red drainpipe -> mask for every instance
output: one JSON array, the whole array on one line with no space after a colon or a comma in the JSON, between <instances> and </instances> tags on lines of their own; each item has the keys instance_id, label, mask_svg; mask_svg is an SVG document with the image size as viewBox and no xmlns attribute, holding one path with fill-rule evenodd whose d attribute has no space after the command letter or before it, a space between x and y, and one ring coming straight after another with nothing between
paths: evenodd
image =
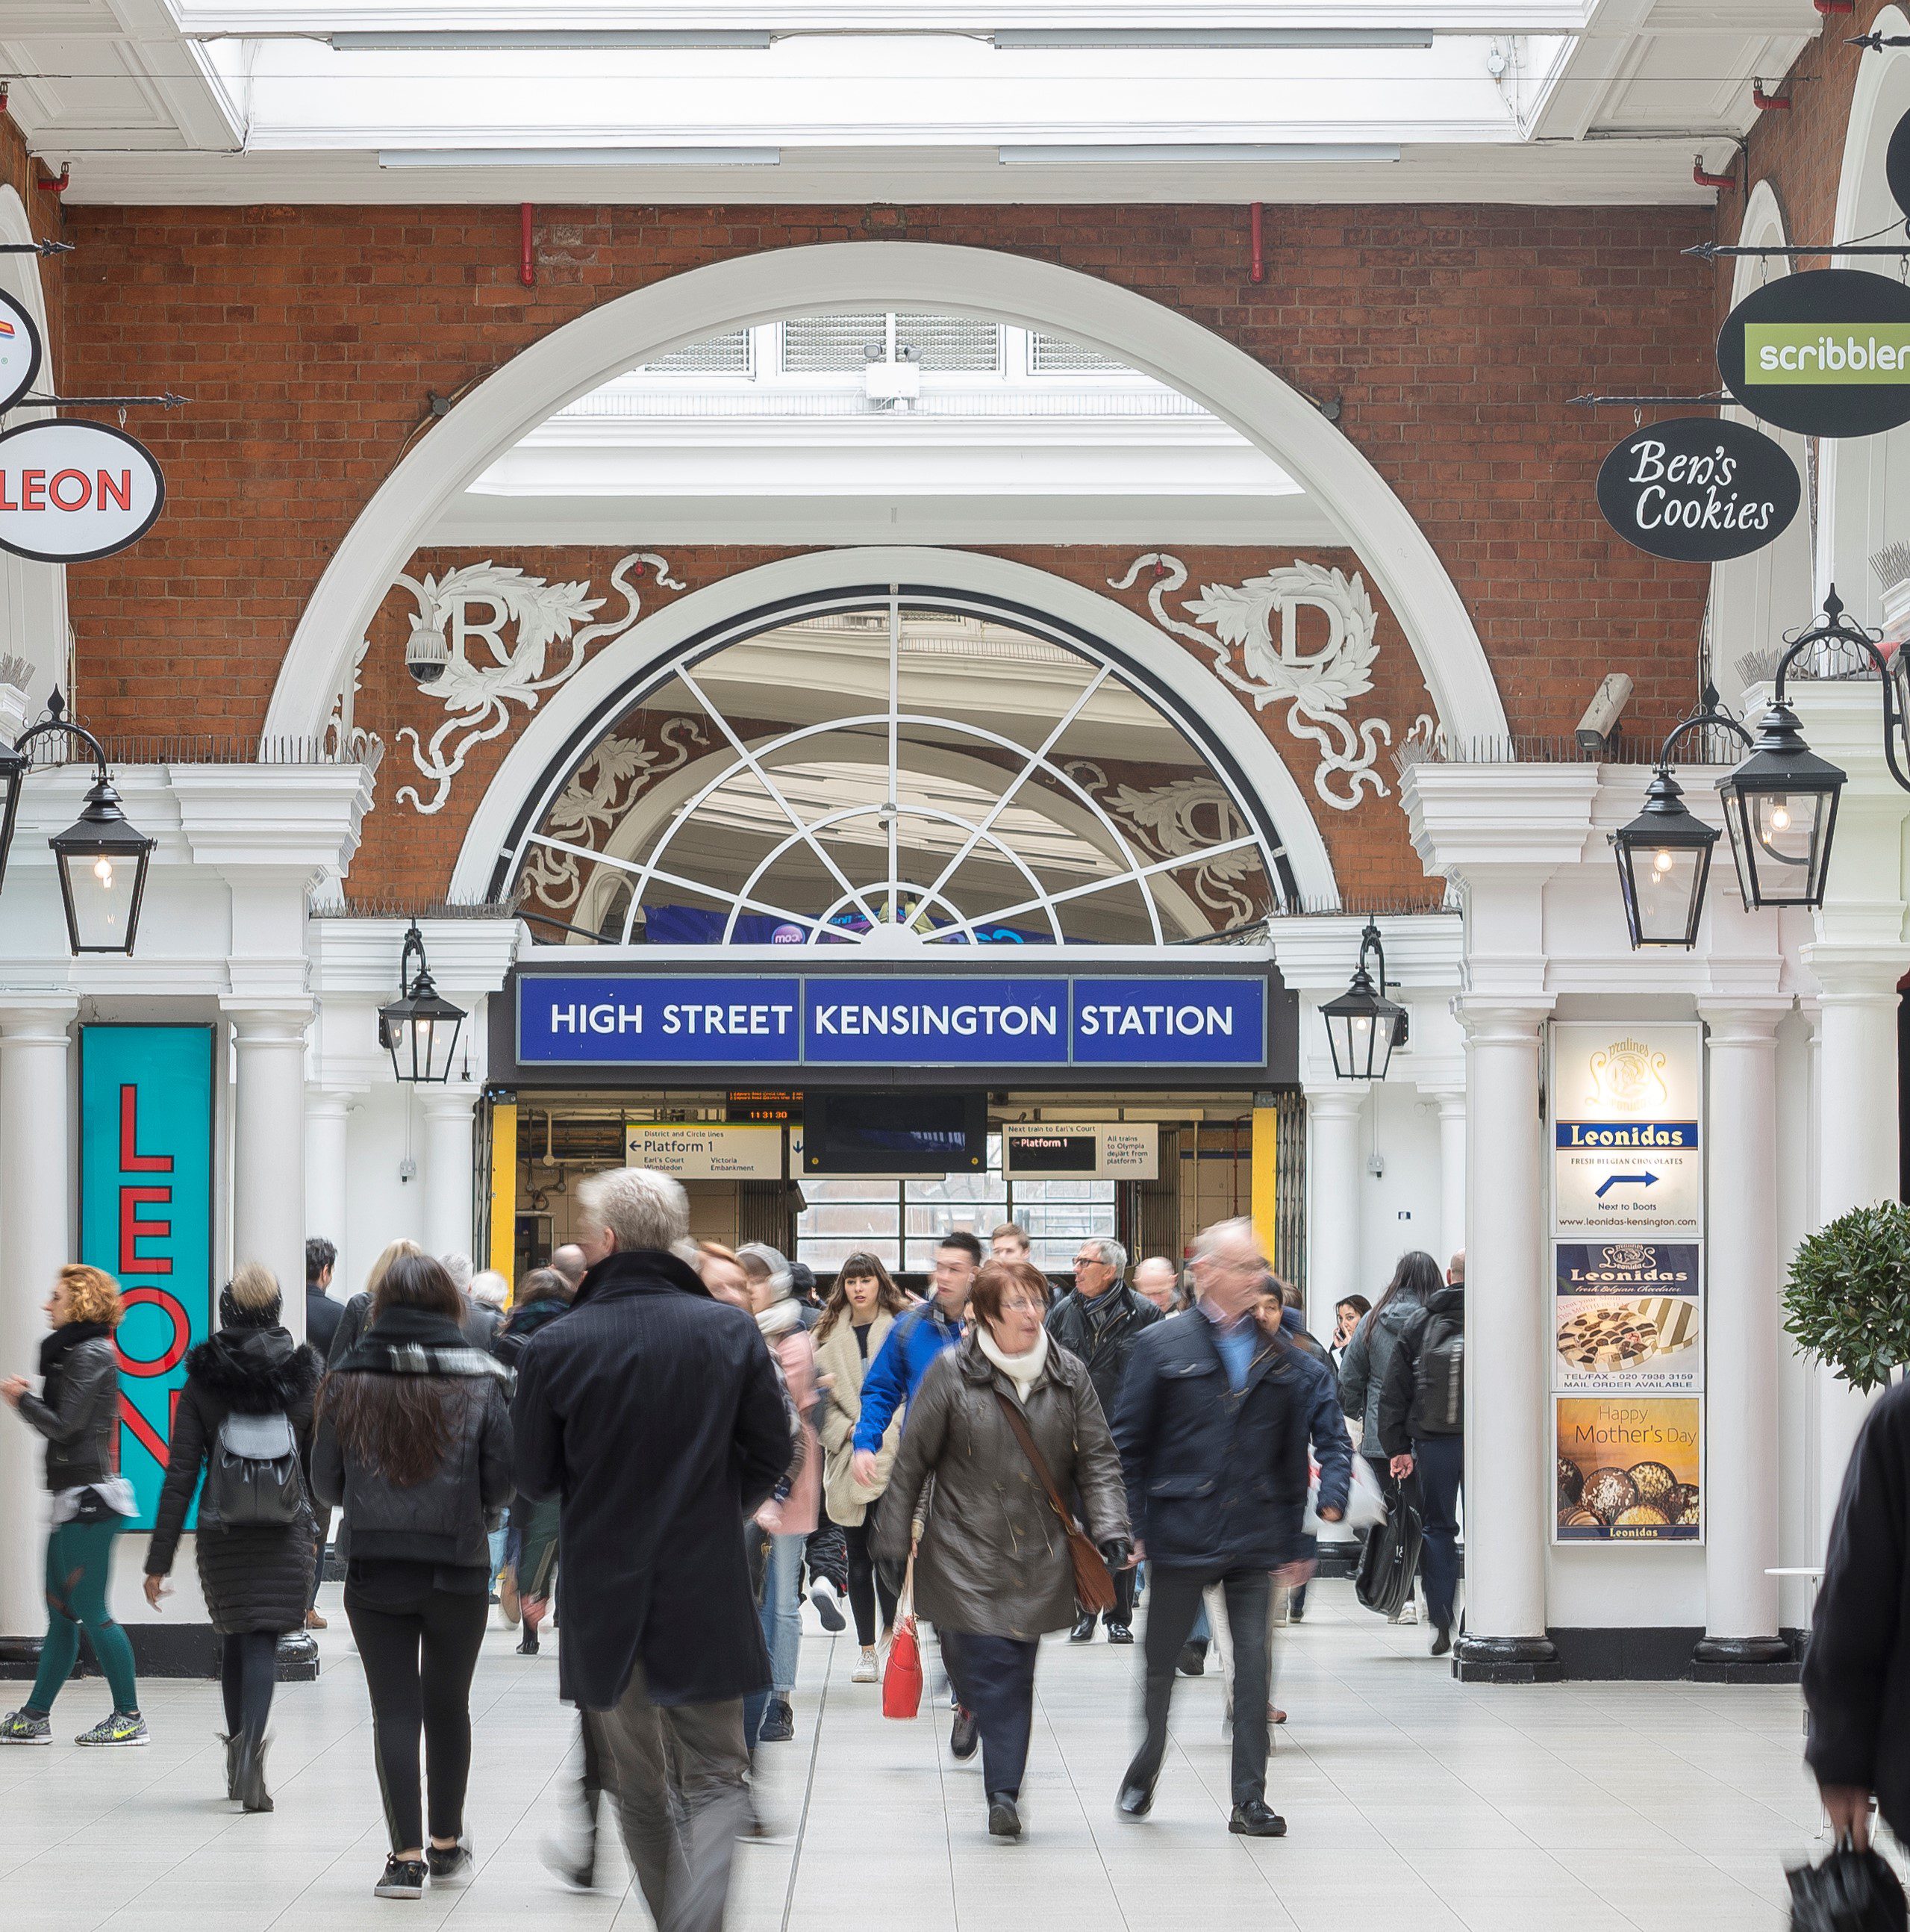
<instances>
[{"instance_id":1,"label":"red drainpipe","mask_svg":"<svg viewBox=\"0 0 1910 1932\"><path fill-rule=\"evenodd\" d=\"M535 272L533 250L532 228L533 211L532 203L520 204L520 280L523 287L531 288L535 285Z\"/></svg>"},{"instance_id":2,"label":"red drainpipe","mask_svg":"<svg viewBox=\"0 0 1910 1932\"><path fill-rule=\"evenodd\" d=\"M1262 284L1266 278L1264 254L1263 205L1257 201L1251 205L1251 256L1250 281L1255 284Z\"/></svg>"}]
</instances>

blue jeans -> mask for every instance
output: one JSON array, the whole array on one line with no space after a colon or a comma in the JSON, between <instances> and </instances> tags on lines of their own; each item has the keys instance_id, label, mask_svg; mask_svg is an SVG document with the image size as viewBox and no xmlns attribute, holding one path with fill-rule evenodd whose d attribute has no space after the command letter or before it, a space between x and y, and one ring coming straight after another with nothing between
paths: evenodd
<instances>
[{"instance_id":1,"label":"blue jeans","mask_svg":"<svg viewBox=\"0 0 1910 1932\"><path fill-rule=\"evenodd\" d=\"M802 1612L798 1592L807 1540L805 1534L772 1535L765 1568L760 1616L764 1638L770 1654L773 1696L786 1700L793 1694L799 1659ZM754 1693L745 1701L745 1741L753 1750L769 1697Z\"/></svg>"},{"instance_id":2,"label":"blue jeans","mask_svg":"<svg viewBox=\"0 0 1910 1932\"><path fill-rule=\"evenodd\" d=\"M1463 1486L1464 1448L1462 1436L1454 1434L1415 1438L1412 1446L1423 1513L1423 1564L1429 1618L1437 1627L1450 1629L1454 1621L1456 1594L1459 1577L1458 1539L1458 1507Z\"/></svg>"}]
</instances>

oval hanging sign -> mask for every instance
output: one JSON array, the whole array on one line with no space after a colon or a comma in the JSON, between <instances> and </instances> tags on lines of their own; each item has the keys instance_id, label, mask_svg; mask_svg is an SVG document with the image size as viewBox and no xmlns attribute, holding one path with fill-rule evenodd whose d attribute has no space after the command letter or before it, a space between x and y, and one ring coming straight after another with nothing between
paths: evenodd
<instances>
[{"instance_id":1,"label":"oval hanging sign","mask_svg":"<svg viewBox=\"0 0 1910 1932\"><path fill-rule=\"evenodd\" d=\"M1910 216L1910 113L1906 113L1899 122L1888 145L1885 161L1886 181L1892 196L1901 211Z\"/></svg>"},{"instance_id":2,"label":"oval hanging sign","mask_svg":"<svg viewBox=\"0 0 1910 1932\"><path fill-rule=\"evenodd\" d=\"M1718 338L1718 363L1724 382L1735 398L1763 420L1800 433L1833 437L1859 437L1881 433L1910 422L1910 288L1886 277L1861 271L1828 268L1788 275L1754 292L1731 312Z\"/></svg>"},{"instance_id":3,"label":"oval hanging sign","mask_svg":"<svg viewBox=\"0 0 1910 1932\"><path fill-rule=\"evenodd\" d=\"M157 463L140 442L121 430L88 421L50 420L0 433L0 548L40 562L77 562L104 557L127 548L139 538L157 519L165 499L164 481Z\"/></svg>"},{"instance_id":4,"label":"oval hanging sign","mask_svg":"<svg viewBox=\"0 0 1910 1932\"><path fill-rule=\"evenodd\" d=\"M25 308L7 294L0 292L0 412L4 412L31 388L41 364L42 346L37 328Z\"/></svg>"},{"instance_id":5,"label":"oval hanging sign","mask_svg":"<svg viewBox=\"0 0 1910 1932\"><path fill-rule=\"evenodd\" d=\"M1615 447L1605 460L1597 479L1597 502L1608 522L1630 544L1653 555L1679 561L1718 562L1751 554L1771 542L1792 521L1801 502L1801 485L1795 464L1779 444L1743 423L1687 417L1663 421L1636 430Z\"/></svg>"}]
</instances>

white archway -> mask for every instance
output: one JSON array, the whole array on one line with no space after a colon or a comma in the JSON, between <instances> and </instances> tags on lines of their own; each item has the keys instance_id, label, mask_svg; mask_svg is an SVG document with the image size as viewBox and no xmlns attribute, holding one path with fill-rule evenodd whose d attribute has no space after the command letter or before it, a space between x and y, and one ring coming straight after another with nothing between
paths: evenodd
<instances>
[{"instance_id":1,"label":"white archway","mask_svg":"<svg viewBox=\"0 0 1910 1932\"><path fill-rule=\"evenodd\" d=\"M541 704L513 742L480 802L466 833L450 888L453 898L476 900L487 893L501 854L511 848L517 827L540 818L597 735L605 713L634 678L723 626L793 598L893 583L976 595L1048 615L1139 664L1194 715L1258 796L1279 832L1300 898L1309 906L1339 904L1331 860L1300 788L1250 712L1201 664L1132 608L1066 579L985 553L906 547L822 550L760 566L680 597L640 620Z\"/></svg>"},{"instance_id":2,"label":"white archway","mask_svg":"<svg viewBox=\"0 0 1910 1932\"><path fill-rule=\"evenodd\" d=\"M1280 462L1330 516L1386 598L1414 649L1441 724L1453 735L1503 736L1508 728L1493 676L1468 610L1424 535L1375 469L1311 404L1251 356L1172 308L1080 272L996 250L923 242L822 244L744 256L688 271L606 303L530 344L472 392L399 460L338 547L303 613L276 684L265 730L292 735L322 731L345 667L394 578L445 506L496 458L557 410L622 370L712 334L794 314L895 306L984 316L1060 334L1113 356L1191 396Z\"/></svg>"}]
</instances>

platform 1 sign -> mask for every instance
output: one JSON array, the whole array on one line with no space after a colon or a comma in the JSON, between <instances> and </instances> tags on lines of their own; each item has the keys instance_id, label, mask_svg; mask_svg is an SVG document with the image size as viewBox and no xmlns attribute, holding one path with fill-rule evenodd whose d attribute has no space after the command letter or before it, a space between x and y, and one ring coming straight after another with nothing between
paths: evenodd
<instances>
[{"instance_id":1,"label":"platform 1 sign","mask_svg":"<svg viewBox=\"0 0 1910 1932\"><path fill-rule=\"evenodd\" d=\"M132 1484L138 1509L130 1527L151 1528L189 1349L211 1332L213 1292L213 1030L207 1025L91 1025L80 1028L79 1258L118 1278L126 1313L115 1338L121 1364L119 1467Z\"/></svg>"},{"instance_id":2,"label":"platform 1 sign","mask_svg":"<svg viewBox=\"0 0 1910 1932\"><path fill-rule=\"evenodd\" d=\"M781 1180L784 1177L784 1131L780 1125L709 1124L689 1125L630 1124L625 1128L625 1163L691 1180Z\"/></svg>"},{"instance_id":3,"label":"platform 1 sign","mask_svg":"<svg viewBox=\"0 0 1910 1932\"><path fill-rule=\"evenodd\" d=\"M1703 1181L1700 1029L1685 1024L1633 1026L1576 1023L1552 1028L1553 1223L1560 1238L1651 1234L1692 1238L1702 1232Z\"/></svg>"}]
</instances>

